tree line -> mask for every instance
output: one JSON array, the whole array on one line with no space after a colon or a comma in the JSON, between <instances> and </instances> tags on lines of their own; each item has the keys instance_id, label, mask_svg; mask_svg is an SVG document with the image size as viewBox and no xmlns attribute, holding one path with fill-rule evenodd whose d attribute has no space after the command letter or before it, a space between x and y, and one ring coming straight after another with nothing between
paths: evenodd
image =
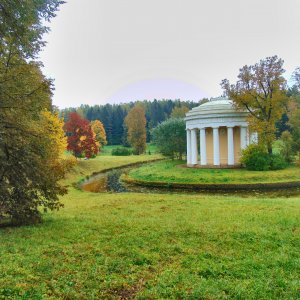
<instances>
[{"instance_id":1,"label":"tree line","mask_svg":"<svg viewBox=\"0 0 300 300\"><path fill-rule=\"evenodd\" d=\"M78 108L67 108L60 111L60 112L64 117L66 123L69 117L69 112L76 112L86 119L90 121L98 120L101 121L105 129L107 141L108 145L122 145L127 146L128 144L127 135L128 137L127 128L125 124L125 119L129 111L136 106L140 106L144 109L146 121L146 141L150 143L151 135L151 130L170 117L173 110L177 113L175 108L178 108L190 109L208 100L209 99L203 98L199 102L191 101L174 100L168 99L149 101L149 100L130 102L131 103L96 105L92 106L86 105L82 105Z\"/></svg>"}]
</instances>

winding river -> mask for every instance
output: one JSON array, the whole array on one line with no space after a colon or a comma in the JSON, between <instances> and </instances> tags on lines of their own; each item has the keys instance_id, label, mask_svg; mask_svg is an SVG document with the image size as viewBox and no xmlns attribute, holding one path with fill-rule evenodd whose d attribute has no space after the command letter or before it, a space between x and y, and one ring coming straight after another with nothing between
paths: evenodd
<instances>
[{"instance_id":1,"label":"winding river","mask_svg":"<svg viewBox=\"0 0 300 300\"><path fill-rule=\"evenodd\" d=\"M128 174L132 169L140 167L142 165L147 163L143 162L138 164L124 166L102 172L91 176L87 179L79 184L79 187L84 191L97 193L114 192L126 192L149 193L166 193L203 194L209 195L213 194L224 195L235 195L243 197L264 196L273 198L274 197L287 197L300 196L300 188L288 188L272 190L264 190L264 191L256 189L248 190L230 190L223 189L215 190L199 189L196 191L189 188L183 188L153 187L143 186L125 183L121 178L123 174Z\"/></svg>"}]
</instances>

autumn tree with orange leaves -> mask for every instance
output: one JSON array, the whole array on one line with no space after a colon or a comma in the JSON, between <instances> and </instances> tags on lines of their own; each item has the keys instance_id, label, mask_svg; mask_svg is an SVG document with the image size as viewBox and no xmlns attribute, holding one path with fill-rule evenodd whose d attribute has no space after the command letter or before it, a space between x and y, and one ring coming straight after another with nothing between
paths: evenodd
<instances>
[{"instance_id":1,"label":"autumn tree with orange leaves","mask_svg":"<svg viewBox=\"0 0 300 300\"><path fill-rule=\"evenodd\" d=\"M96 136L92 129L90 123L85 119L75 112L69 113L69 120L65 124L64 129L67 135L67 143L68 141L67 149L73 153L75 157L82 157L83 155L88 158L95 156L98 152L99 148L99 145L96 140Z\"/></svg>"},{"instance_id":2,"label":"autumn tree with orange leaves","mask_svg":"<svg viewBox=\"0 0 300 300\"><path fill-rule=\"evenodd\" d=\"M98 120L95 120L91 122L91 125L92 129L96 136L95 137L96 140L99 145L99 153L101 150L101 148L107 144L106 133L102 122Z\"/></svg>"},{"instance_id":3,"label":"autumn tree with orange leaves","mask_svg":"<svg viewBox=\"0 0 300 300\"><path fill-rule=\"evenodd\" d=\"M128 134L127 137L129 143L133 148L135 150L133 150L135 154L139 155L145 152L146 146L146 121L144 108L140 105L137 105L131 109L125 119L125 126L126 124Z\"/></svg>"}]
</instances>

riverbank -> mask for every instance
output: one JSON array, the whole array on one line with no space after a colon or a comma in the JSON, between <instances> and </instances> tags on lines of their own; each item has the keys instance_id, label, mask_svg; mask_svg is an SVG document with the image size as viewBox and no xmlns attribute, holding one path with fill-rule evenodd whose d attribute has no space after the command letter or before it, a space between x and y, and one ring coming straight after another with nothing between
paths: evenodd
<instances>
[{"instance_id":1,"label":"riverbank","mask_svg":"<svg viewBox=\"0 0 300 300\"><path fill-rule=\"evenodd\" d=\"M290 167L284 170L268 171L249 171L245 169L218 169L186 168L181 167L184 161L174 161L168 160L144 165L142 167L132 170L127 178L128 181L147 184L156 183L163 185L170 185L174 186L178 185L191 186L206 186L213 185L234 186L261 185L261 186L270 184L271 185L277 183L289 186L298 185L300 182L300 167Z\"/></svg>"}]
</instances>

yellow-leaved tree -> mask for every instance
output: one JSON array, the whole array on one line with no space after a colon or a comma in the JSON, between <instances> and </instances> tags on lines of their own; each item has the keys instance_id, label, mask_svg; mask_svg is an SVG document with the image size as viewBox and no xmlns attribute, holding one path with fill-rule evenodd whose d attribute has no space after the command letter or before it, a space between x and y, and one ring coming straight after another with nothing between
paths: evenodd
<instances>
[{"instance_id":1,"label":"yellow-leaved tree","mask_svg":"<svg viewBox=\"0 0 300 300\"><path fill-rule=\"evenodd\" d=\"M106 133L102 122L98 120L95 120L91 122L91 126L93 131L95 134L95 138L97 142L99 145L99 153L101 150L101 148L107 144Z\"/></svg>"},{"instance_id":2,"label":"yellow-leaved tree","mask_svg":"<svg viewBox=\"0 0 300 300\"><path fill-rule=\"evenodd\" d=\"M63 119L59 119L58 113L55 112L53 113L47 110L41 111L41 122L43 127L41 129L47 138L48 148L49 153L55 159L59 159L63 157L64 152L67 148L67 137L66 137L63 129L64 123Z\"/></svg>"},{"instance_id":3,"label":"yellow-leaved tree","mask_svg":"<svg viewBox=\"0 0 300 300\"><path fill-rule=\"evenodd\" d=\"M134 153L139 155L145 152L146 146L146 121L144 108L140 105L137 105L131 109L125 119L125 124L127 128L128 140L129 144L133 147Z\"/></svg>"},{"instance_id":4,"label":"yellow-leaved tree","mask_svg":"<svg viewBox=\"0 0 300 300\"><path fill-rule=\"evenodd\" d=\"M180 107L174 107L171 113L171 118L184 118L186 114L189 110L190 109L186 106L182 106Z\"/></svg>"},{"instance_id":5,"label":"yellow-leaved tree","mask_svg":"<svg viewBox=\"0 0 300 300\"><path fill-rule=\"evenodd\" d=\"M276 122L280 120L288 105L289 99L286 94L286 80L283 76L285 71L283 68L283 60L275 56L271 57L267 57L254 65L246 65L240 69L240 73L238 75L238 81L234 84L232 84L226 79L222 81L221 85L225 92L233 101L235 106L239 109L247 110L249 113L249 123L251 130L257 132L259 137L259 143L265 145L269 153L272 154L272 145L275 139L276 127Z\"/></svg>"}]
</instances>

